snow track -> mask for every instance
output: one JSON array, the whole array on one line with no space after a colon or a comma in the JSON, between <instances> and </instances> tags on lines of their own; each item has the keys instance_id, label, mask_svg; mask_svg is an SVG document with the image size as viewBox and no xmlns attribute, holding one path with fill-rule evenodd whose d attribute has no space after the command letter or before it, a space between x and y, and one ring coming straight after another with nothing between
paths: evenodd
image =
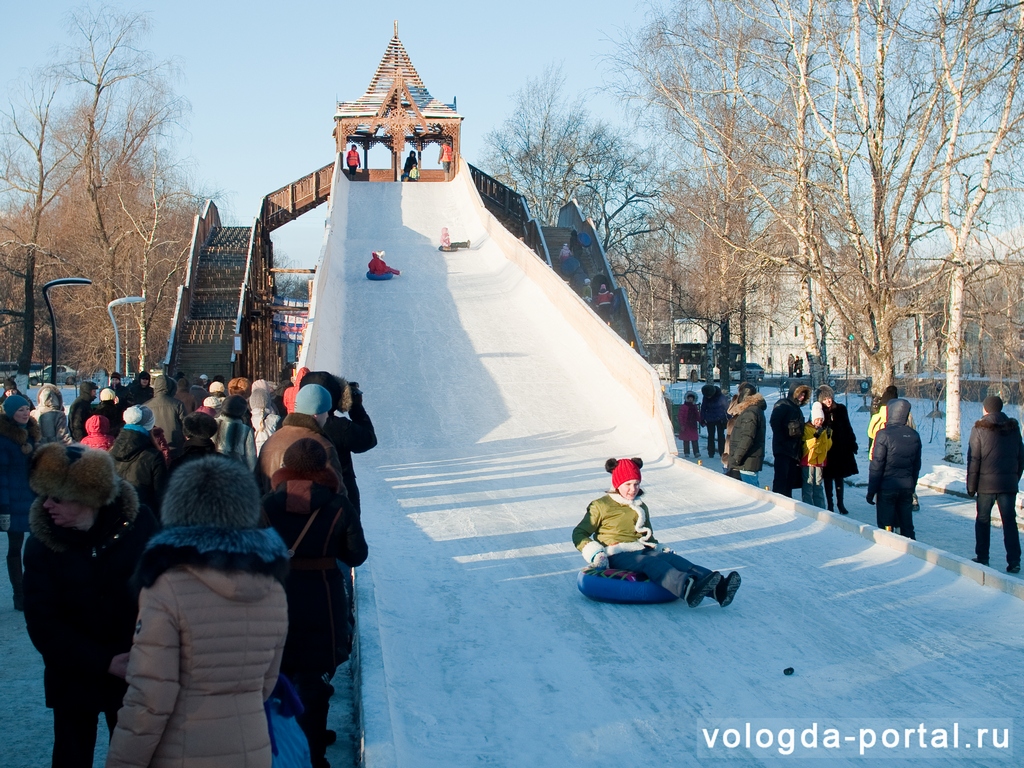
<instances>
[{"instance_id":1,"label":"snow track","mask_svg":"<svg viewBox=\"0 0 1024 768\"><path fill-rule=\"evenodd\" d=\"M852 534L709 482L698 469L670 460L663 420L640 395L644 373L626 372L607 329L595 318L580 325L578 299L525 272L513 239L497 233L462 170L452 184L352 184L337 172L304 364L358 380L380 441L377 449L355 458L370 559L358 572L366 765L423 768L481 765L568 768L572 766L692 766L716 755L757 766L779 750L705 750L699 726L729 718L797 727L812 721L844 728L870 719L950 728L956 719L1004 717L1023 689L1024 611L1021 601ZM609 456L644 457L644 484L658 539L709 568L741 571L744 582L734 604L613 606L589 602L574 586L582 559L569 542L572 528L609 482L602 463ZM1012 765L1005 751L969 752L934 749L967 765ZM370 282L363 277L373 249L403 274L390 282ZM441 254L437 248L442 225L455 240L471 239L473 249ZM858 762L853 744L828 752L830 766ZM878 743L876 756L902 757Z\"/></svg>"}]
</instances>

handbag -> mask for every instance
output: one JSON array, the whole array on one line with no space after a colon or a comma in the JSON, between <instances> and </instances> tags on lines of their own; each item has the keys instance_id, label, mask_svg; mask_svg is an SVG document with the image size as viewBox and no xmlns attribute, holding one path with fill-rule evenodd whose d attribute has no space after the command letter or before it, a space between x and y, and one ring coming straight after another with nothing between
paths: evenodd
<instances>
[{"instance_id":1,"label":"handbag","mask_svg":"<svg viewBox=\"0 0 1024 768\"><path fill-rule=\"evenodd\" d=\"M271 696L264 704L267 719L272 751L272 768L311 768L311 757L307 739L295 717L303 712L304 708L298 695L291 683L284 675L279 675L277 683Z\"/></svg>"}]
</instances>

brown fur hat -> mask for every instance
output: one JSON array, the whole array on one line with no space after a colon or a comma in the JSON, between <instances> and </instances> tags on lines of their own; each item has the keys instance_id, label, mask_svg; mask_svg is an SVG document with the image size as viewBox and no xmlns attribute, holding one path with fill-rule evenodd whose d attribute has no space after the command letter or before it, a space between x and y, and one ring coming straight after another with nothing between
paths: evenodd
<instances>
[{"instance_id":1,"label":"brown fur hat","mask_svg":"<svg viewBox=\"0 0 1024 768\"><path fill-rule=\"evenodd\" d=\"M30 471L29 484L33 491L40 496L46 496L75 501L95 509L106 506L116 498L119 488L114 462L107 452L93 449L78 444L68 445L52 443L40 448L33 458Z\"/></svg>"}]
</instances>

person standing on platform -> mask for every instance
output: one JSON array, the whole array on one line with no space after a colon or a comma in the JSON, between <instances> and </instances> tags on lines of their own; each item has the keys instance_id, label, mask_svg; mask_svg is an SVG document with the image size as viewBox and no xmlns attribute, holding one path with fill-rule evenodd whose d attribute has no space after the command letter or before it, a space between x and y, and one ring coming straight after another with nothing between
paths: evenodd
<instances>
[{"instance_id":1,"label":"person standing on platform","mask_svg":"<svg viewBox=\"0 0 1024 768\"><path fill-rule=\"evenodd\" d=\"M358 150L356 144L352 144L346 155L346 163L351 180L355 180L357 172L360 166L360 159Z\"/></svg>"},{"instance_id":2,"label":"person standing on platform","mask_svg":"<svg viewBox=\"0 0 1024 768\"><path fill-rule=\"evenodd\" d=\"M452 148L450 144L445 143L441 145L439 157L439 161L444 172L446 181L450 181L451 175L453 156Z\"/></svg>"}]
</instances>

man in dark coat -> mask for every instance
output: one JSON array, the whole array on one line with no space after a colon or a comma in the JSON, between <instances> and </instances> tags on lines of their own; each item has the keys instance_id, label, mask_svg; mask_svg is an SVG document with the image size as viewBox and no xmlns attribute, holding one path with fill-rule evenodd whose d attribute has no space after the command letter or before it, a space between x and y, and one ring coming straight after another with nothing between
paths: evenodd
<instances>
[{"instance_id":1,"label":"man in dark coat","mask_svg":"<svg viewBox=\"0 0 1024 768\"><path fill-rule=\"evenodd\" d=\"M915 538L912 514L913 496L920 473L922 458L922 444L918 432L907 425L911 408L910 402L902 398L889 401L885 428L878 431L875 436L870 464L867 500L868 504L875 504L876 494L878 498L876 517L878 527L891 530L898 526L902 535L910 539Z\"/></svg>"},{"instance_id":2,"label":"man in dark coat","mask_svg":"<svg viewBox=\"0 0 1024 768\"><path fill-rule=\"evenodd\" d=\"M167 464L161 451L155 444L148 430L142 425L148 415L143 409L149 410L146 406L132 406L124 412L125 425L108 452L114 460L117 474L135 488L141 503L149 507L155 514L159 514L160 502L168 481L168 471Z\"/></svg>"},{"instance_id":3,"label":"man in dark coat","mask_svg":"<svg viewBox=\"0 0 1024 768\"><path fill-rule=\"evenodd\" d=\"M703 396L700 408L701 423L707 427L707 452L708 458L712 458L716 451L716 435L718 453L722 454L725 450L726 428L728 421L728 415L729 399L718 386L709 383L702 386L701 391Z\"/></svg>"},{"instance_id":4,"label":"man in dark coat","mask_svg":"<svg viewBox=\"0 0 1024 768\"><path fill-rule=\"evenodd\" d=\"M123 414L126 409L119 400L114 389L108 387L100 390L99 397L99 403L93 410L93 415L100 415L107 418L109 427L109 434L116 437L123 426Z\"/></svg>"},{"instance_id":5,"label":"man in dark coat","mask_svg":"<svg viewBox=\"0 0 1024 768\"><path fill-rule=\"evenodd\" d=\"M337 452L333 444L323 433L323 425L333 407L332 397L325 388L314 383L300 389L295 398L295 411L284 418L280 426L264 444L259 454L255 476L264 493L272 492L272 476L284 466L284 454L294 442L304 438L314 439L323 446L327 454L329 467L336 472L340 480L342 472Z\"/></svg>"},{"instance_id":6,"label":"man in dark coat","mask_svg":"<svg viewBox=\"0 0 1024 768\"><path fill-rule=\"evenodd\" d=\"M803 475L800 463L803 450L803 434L805 420L801 408L809 401L811 393L807 385L793 383L790 388L788 396L777 401L770 419L770 423L773 433L773 455L775 464L772 492L791 497L794 490L803 486Z\"/></svg>"},{"instance_id":7,"label":"man in dark coat","mask_svg":"<svg viewBox=\"0 0 1024 768\"><path fill-rule=\"evenodd\" d=\"M291 444L284 454L284 466L272 476L273 492L263 498L263 507L268 519L294 554L285 586L288 598L288 629L281 669L295 684L305 708L298 720L307 737L315 767L325 765L328 707L333 690L329 684L338 666L348 658L351 646L347 615L346 594L339 560L351 568L364 563L368 552L358 513L346 497L337 474L328 467L327 450L316 440L304 438Z\"/></svg>"},{"instance_id":8,"label":"man in dark coat","mask_svg":"<svg viewBox=\"0 0 1024 768\"><path fill-rule=\"evenodd\" d=\"M151 378L148 372L143 371L139 373L137 377L128 388L129 392L129 399L132 405L141 405L146 403L155 395L151 383Z\"/></svg>"},{"instance_id":9,"label":"man in dark coat","mask_svg":"<svg viewBox=\"0 0 1024 768\"><path fill-rule=\"evenodd\" d=\"M825 416L824 426L832 431L832 443L827 454L823 475L827 507L828 511L837 511L843 515L849 514L844 503L844 478L858 474L858 469L855 456L858 450L855 434L851 424L846 406L836 402L832 388L827 385L823 385L818 388L817 395L818 400L822 405Z\"/></svg>"},{"instance_id":10,"label":"man in dark coat","mask_svg":"<svg viewBox=\"0 0 1024 768\"><path fill-rule=\"evenodd\" d=\"M967 463L967 496L977 496L976 506L977 514L975 526L976 542L976 556L973 561L989 565L991 514L993 505L997 503L1001 519L1009 573L1020 573L1021 547L1015 514L1015 503L1019 482L1024 470L1024 444L1019 423L1003 414L1003 399L991 395L983 401L983 418L975 423L970 436Z\"/></svg>"},{"instance_id":11,"label":"man in dark coat","mask_svg":"<svg viewBox=\"0 0 1024 768\"><path fill-rule=\"evenodd\" d=\"M131 393L128 387L122 384L122 374L116 371L110 374L108 386L114 391L118 401L118 404L122 412L135 403L131 402Z\"/></svg>"},{"instance_id":12,"label":"man in dark coat","mask_svg":"<svg viewBox=\"0 0 1024 768\"><path fill-rule=\"evenodd\" d=\"M730 474L736 471L743 482L759 487L759 473L762 467L765 454L767 404L763 396L754 389L752 383L746 382L739 391L747 393L737 401L736 408L737 414L734 419L729 440L729 466Z\"/></svg>"},{"instance_id":13,"label":"man in dark coat","mask_svg":"<svg viewBox=\"0 0 1024 768\"><path fill-rule=\"evenodd\" d=\"M350 383L345 380L322 371L313 371L306 374L302 380L303 385L316 383L328 390L332 397L334 409L328 416L323 428L324 434L334 445L339 457L343 483L349 499L357 511L361 511L360 498L352 458L352 453L363 453L377 446L377 440L372 422L363 405L363 394L355 382ZM339 416L337 412L348 413L348 418Z\"/></svg>"},{"instance_id":14,"label":"man in dark coat","mask_svg":"<svg viewBox=\"0 0 1024 768\"><path fill-rule=\"evenodd\" d=\"M104 452L79 446L53 443L42 447L33 460L29 483L38 496L30 512L31 532L25 551L25 619L30 638L43 657L46 706L54 710L53 766L92 766L99 714L103 712L108 730L112 733L127 685L124 680L137 617L137 598L129 582L145 545L158 526L151 511L140 506L132 486L115 476L113 460Z\"/></svg>"},{"instance_id":15,"label":"man in dark coat","mask_svg":"<svg viewBox=\"0 0 1024 768\"><path fill-rule=\"evenodd\" d=\"M182 423L187 414L184 404L174 397L177 387L173 380L163 375L158 375L153 378L152 384L153 396L145 405L153 412L155 425L162 429L171 451L171 459L176 458L180 453L184 443L184 435L182 431Z\"/></svg>"},{"instance_id":16,"label":"man in dark coat","mask_svg":"<svg viewBox=\"0 0 1024 768\"><path fill-rule=\"evenodd\" d=\"M69 424L69 431L73 440L78 443L86 436L85 423L93 414L92 403L96 396L97 387L92 381L82 381L79 387L79 395L69 408L68 420Z\"/></svg>"}]
</instances>

